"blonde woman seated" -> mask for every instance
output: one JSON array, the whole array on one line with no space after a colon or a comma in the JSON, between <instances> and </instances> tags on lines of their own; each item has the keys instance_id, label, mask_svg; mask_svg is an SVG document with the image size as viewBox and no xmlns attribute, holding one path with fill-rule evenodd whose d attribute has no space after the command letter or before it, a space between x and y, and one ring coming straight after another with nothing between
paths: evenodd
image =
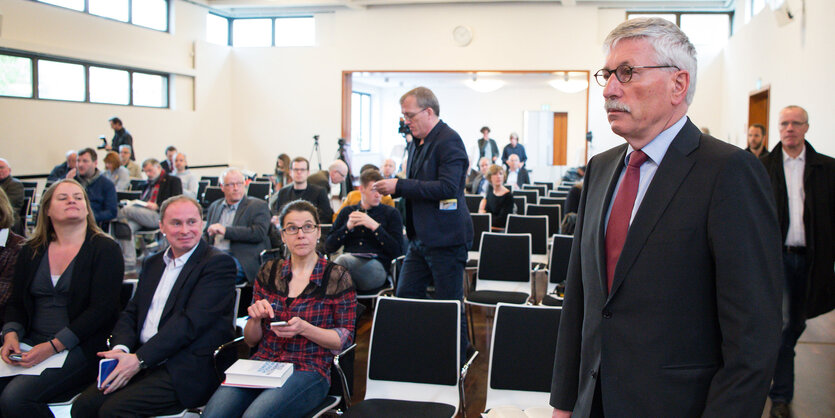
<instances>
[{"instance_id":1,"label":"blonde woman seated","mask_svg":"<svg viewBox=\"0 0 835 418\"><path fill-rule=\"evenodd\" d=\"M252 304L248 309L249 318L244 329L244 340L251 347L259 347L251 359L293 363L293 374L280 388L258 389L224 386L220 387L211 398L203 414L204 417L300 417L310 411L324 399L330 387L330 367L334 355L353 343L356 309L356 295L351 278L346 269L330 262L315 251L320 232L317 209L307 201L296 200L284 205L279 217L282 238L290 253L290 260L270 260L262 266L254 286ZM286 321L286 325L270 326L272 321Z\"/></svg>"},{"instance_id":2,"label":"blonde woman seated","mask_svg":"<svg viewBox=\"0 0 835 418\"><path fill-rule=\"evenodd\" d=\"M0 378L0 411L3 417L52 417L46 402L70 392L80 391L96 379L98 360L96 353L106 349L106 340L118 317L120 287L123 279L124 265L119 246L96 226L88 198L80 183L66 178L56 183L46 190L41 200L36 230L21 249L15 269L12 295L6 307L3 330L3 343L0 353L3 362L30 368L63 351L69 351L62 368L47 368L41 375L20 375ZM22 342L32 347L29 351L22 350Z\"/></svg>"},{"instance_id":3,"label":"blonde woman seated","mask_svg":"<svg viewBox=\"0 0 835 418\"><path fill-rule=\"evenodd\" d=\"M514 203L512 191L504 186L505 176L505 172L503 167L496 165L492 165L488 168L486 176L489 184L485 198L481 200L478 213L492 213L492 229L497 230L504 229L505 227L508 215L512 213Z\"/></svg>"}]
</instances>

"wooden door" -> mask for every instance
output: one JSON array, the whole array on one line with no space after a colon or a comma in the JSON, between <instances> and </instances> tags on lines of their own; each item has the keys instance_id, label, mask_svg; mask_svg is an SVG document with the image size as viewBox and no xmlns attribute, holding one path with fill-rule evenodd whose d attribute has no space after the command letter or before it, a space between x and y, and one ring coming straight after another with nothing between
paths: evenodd
<instances>
[{"instance_id":1,"label":"wooden door","mask_svg":"<svg viewBox=\"0 0 835 418\"><path fill-rule=\"evenodd\" d=\"M553 127L553 165L567 165L567 112L554 112Z\"/></svg>"},{"instance_id":2,"label":"wooden door","mask_svg":"<svg viewBox=\"0 0 835 418\"><path fill-rule=\"evenodd\" d=\"M766 127L767 131L769 124L769 94L770 86L750 94L749 99L749 105L748 128L754 124L760 124ZM768 136L766 136L763 142L763 145L766 150L770 149L768 142ZM747 128L746 130L746 138L747 136ZM745 145L747 147L747 139Z\"/></svg>"}]
</instances>

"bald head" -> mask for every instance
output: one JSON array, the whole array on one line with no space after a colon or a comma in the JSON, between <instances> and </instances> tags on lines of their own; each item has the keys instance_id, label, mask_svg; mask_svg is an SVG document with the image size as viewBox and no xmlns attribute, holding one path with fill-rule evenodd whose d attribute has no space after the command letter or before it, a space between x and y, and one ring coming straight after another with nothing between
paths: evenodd
<instances>
[{"instance_id":1,"label":"bald head","mask_svg":"<svg viewBox=\"0 0 835 418\"><path fill-rule=\"evenodd\" d=\"M340 183L345 180L345 179L348 174L348 166L344 161L340 160L336 160L331 163L328 169L331 183L335 184Z\"/></svg>"}]
</instances>

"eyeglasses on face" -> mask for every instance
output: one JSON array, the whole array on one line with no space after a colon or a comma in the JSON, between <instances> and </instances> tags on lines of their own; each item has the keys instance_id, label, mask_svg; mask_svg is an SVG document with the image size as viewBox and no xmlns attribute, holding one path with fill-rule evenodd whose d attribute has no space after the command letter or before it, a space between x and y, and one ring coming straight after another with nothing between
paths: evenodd
<instances>
[{"instance_id":1,"label":"eyeglasses on face","mask_svg":"<svg viewBox=\"0 0 835 418\"><path fill-rule=\"evenodd\" d=\"M429 108L423 108L423 109L415 113L403 113L403 116L405 120L413 120L416 116L422 112L427 110Z\"/></svg>"},{"instance_id":2,"label":"eyeglasses on face","mask_svg":"<svg viewBox=\"0 0 835 418\"><path fill-rule=\"evenodd\" d=\"M646 69L669 68L675 68L676 70L680 70L677 66L669 65L643 66L631 66L627 64L622 64L613 70L604 68L595 73L594 75L597 82L600 86L605 87L611 75L614 74L618 81L622 84L628 83L632 78L635 69Z\"/></svg>"},{"instance_id":3,"label":"eyeglasses on face","mask_svg":"<svg viewBox=\"0 0 835 418\"><path fill-rule=\"evenodd\" d=\"M290 225L283 228L282 227L282 231L290 235L296 235L301 231L307 234L315 231L319 226L319 225L311 223L304 223L301 227L294 225Z\"/></svg>"}]
</instances>

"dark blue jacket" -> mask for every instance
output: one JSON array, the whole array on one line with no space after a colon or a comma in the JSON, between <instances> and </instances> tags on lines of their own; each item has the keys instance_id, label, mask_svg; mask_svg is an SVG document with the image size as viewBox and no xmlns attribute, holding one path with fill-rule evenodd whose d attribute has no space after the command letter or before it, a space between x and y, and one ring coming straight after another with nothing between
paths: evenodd
<instances>
[{"instance_id":1,"label":"dark blue jacket","mask_svg":"<svg viewBox=\"0 0 835 418\"><path fill-rule=\"evenodd\" d=\"M118 204L115 186L112 181L101 175L99 175L94 181L86 186L86 190L96 222L100 224L109 220L115 219L118 213Z\"/></svg>"},{"instance_id":2,"label":"dark blue jacket","mask_svg":"<svg viewBox=\"0 0 835 418\"><path fill-rule=\"evenodd\" d=\"M473 226L464 196L466 175L468 167L468 156L460 136L443 121L439 121L424 140L424 144L418 148L418 138L409 143L408 150L407 178L398 180L394 196L402 196L406 201L406 219L407 233L410 240L417 239L428 247L442 247L465 244L469 245L473 238ZM453 210L440 210L441 202L450 199L455 199Z\"/></svg>"}]
</instances>

